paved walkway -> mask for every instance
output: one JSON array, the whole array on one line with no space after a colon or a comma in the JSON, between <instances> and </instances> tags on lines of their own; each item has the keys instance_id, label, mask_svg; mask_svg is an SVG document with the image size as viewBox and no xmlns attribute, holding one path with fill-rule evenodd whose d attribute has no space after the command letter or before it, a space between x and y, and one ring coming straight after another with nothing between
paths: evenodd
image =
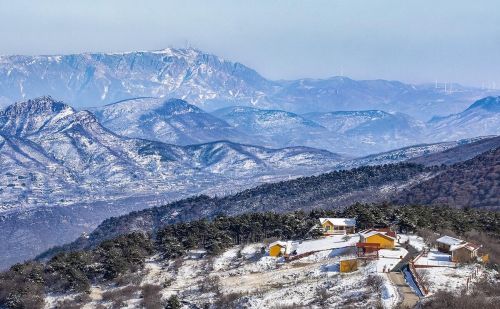
<instances>
[{"instance_id":1,"label":"paved walkway","mask_svg":"<svg viewBox=\"0 0 500 309\"><path fill-rule=\"evenodd\" d=\"M401 272L389 272L388 275L389 279L397 288L403 299L402 298L401 306L404 308L414 308L419 300L419 298L412 290L407 284L403 275Z\"/></svg>"},{"instance_id":2,"label":"paved walkway","mask_svg":"<svg viewBox=\"0 0 500 309\"><path fill-rule=\"evenodd\" d=\"M407 267L410 260L417 256L419 253L415 248L411 246L407 246L408 254L393 268L392 272L388 273L389 280L396 286L403 299L400 305L404 308L414 308L418 302L419 298L406 282L403 272L403 268Z\"/></svg>"}]
</instances>

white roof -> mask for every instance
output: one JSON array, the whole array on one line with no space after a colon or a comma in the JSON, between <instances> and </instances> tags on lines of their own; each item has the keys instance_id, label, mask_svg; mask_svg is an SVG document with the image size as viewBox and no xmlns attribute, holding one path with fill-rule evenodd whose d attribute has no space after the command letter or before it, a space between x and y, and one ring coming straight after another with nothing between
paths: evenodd
<instances>
[{"instance_id":1,"label":"white roof","mask_svg":"<svg viewBox=\"0 0 500 309\"><path fill-rule=\"evenodd\" d=\"M287 246L287 242L281 241L276 241L272 243L268 246L271 247L277 245L279 245L281 247L285 247Z\"/></svg>"},{"instance_id":2,"label":"white roof","mask_svg":"<svg viewBox=\"0 0 500 309\"><path fill-rule=\"evenodd\" d=\"M386 232L373 230L369 230L368 232L362 232L358 233L364 238L367 238L378 234L383 235L389 238L394 239L396 239L395 238L387 234Z\"/></svg>"},{"instance_id":3,"label":"white roof","mask_svg":"<svg viewBox=\"0 0 500 309\"><path fill-rule=\"evenodd\" d=\"M470 243L461 243L463 244L453 245L450 247L450 251L454 251L460 248L466 247L465 248L471 251L475 251L479 249L481 247Z\"/></svg>"},{"instance_id":4,"label":"white roof","mask_svg":"<svg viewBox=\"0 0 500 309\"><path fill-rule=\"evenodd\" d=\"M451 246L456 246L461 244L465 242L464 241L459 239L448 236L442 236L436 240L437 242L445 244Z\"/></svg>"},{"instance_id":5,"label":"white roof","mask_svg":"<svg viewBox=\"0 0 500 309\"><path fill-rule=\"evenodd\" d=\"M355 226L356 224L356 219L354 218L320 218L320 223L323 224L324 224L325 221L328 221L332 223L333 225L338 226Z\"/></svg>"}]
</instances>

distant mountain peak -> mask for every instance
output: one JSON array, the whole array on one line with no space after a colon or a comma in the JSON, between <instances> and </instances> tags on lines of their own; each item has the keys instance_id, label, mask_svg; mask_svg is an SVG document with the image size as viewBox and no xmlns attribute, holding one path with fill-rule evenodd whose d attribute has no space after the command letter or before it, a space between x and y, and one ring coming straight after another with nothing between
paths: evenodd
<instances>
[{"instance_id":1,"label":"distant mountain peak","mask_svg":"<svg viewBox=\"0 0 500 309\"><path fill-rule=\"evenodd\" d=\"M481 109L492 112L500 112L500 97L496 97L491 96L487 97L477 101L470 106L466 111L468 111L476 109Z\"/></svg>"},{"instance_id":2,"label":"distant mountain peak","mask_svg":"<svg viewBox=\"0 0 500 309\"><path fill-rule=\"evenodd\" d=\"M64 110L70 109L74 112L73 108L66 104L62 102L54 100L52 97L47 95L24 101L17 102L7 107L3 113L4 115L8 115L21 114L26 115L44 113L58 113Z\"/></svg>"},{"instance_id":3,"label":"distant mountain peak","mask_svg":"<svg viewBox=\"0 0 500 309\"><path fill-rule=\"evenodd\" d=\"M15 103L9 106L4 110L0 112L0 131L9 135L26 136L35 133L44 128L56 123L69 116L76 114L76 111L68 105L62 102L54 100L51 96L43 96L37 98Z\"/></svg>"},{"instance_id":4,"label":"distant mountain peak","mask_svg":"<svg viewBox=\"0 0 500 309\"><path fill-rule=\"evenodd\" d=\"M161 114L174 115L184 114L189 113L204 113L204 111L182 99L172 98L164 101L162 105L158 107L155 111Z\"/></svg>"}]
</instances>

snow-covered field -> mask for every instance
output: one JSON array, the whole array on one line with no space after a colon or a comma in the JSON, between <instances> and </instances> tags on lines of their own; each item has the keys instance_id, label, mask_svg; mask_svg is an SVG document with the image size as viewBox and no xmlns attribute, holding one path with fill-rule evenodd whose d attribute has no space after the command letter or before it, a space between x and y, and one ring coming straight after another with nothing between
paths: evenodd
<instances>
[{"instance_id":1,"label":"snow-covered field","mask_svg":"<svg viewBox=\"0 0 500 309\"><path fill-rule=\"evenodd\" d=\"M422 237L416 235L404 234L399 234L398 237L400 242L403 243L407 241L409 241L409 245L410 245L416 249L418 251L422 251L426 245Z\"/></svg>"},{"instance_id":2,"label":"snow-covered field","mask_svg":"<svg viewBox=\"0 0 500 309\"><path fill-rule=\"evenodd\" d=\"M417 268L417 272L421 275L428 284L429 292L434 293L440 290L445 290L455 292L460 292L466 287L468 278L470 278L471 283L485 273L485 268L476 264L471 265L465 265L455 268L443 267L421 268Z\"/></svg>"},{"instance_id":3,"label":"snow-covered field","mask_svg":"<svg viewBox=\"0 0 500 309\"><path fill-rule=\"evenodd\" d=\"M451 259L451 255L449 254L440 252L436 249L431 249L426 257L422 255L420 256L415 260L415 265L418 266L430 266L451 267L455 267L456 263L452 262Z\"/></svg>"},{"instance_id":4,"label":"snow-covered field","mask_svg":"<svg viewBox=\"0 0 500 309\"><path fill-rule=\"evenodd\" d=\"M319 251L354 246L359 241L359 237L358 233L353 235L348 235L347 237L343 235L336 235L330 236L315 240L296 242L292 243L292 251L296 250L298 254L314 251Z\"/></svg>"}]
</instances>

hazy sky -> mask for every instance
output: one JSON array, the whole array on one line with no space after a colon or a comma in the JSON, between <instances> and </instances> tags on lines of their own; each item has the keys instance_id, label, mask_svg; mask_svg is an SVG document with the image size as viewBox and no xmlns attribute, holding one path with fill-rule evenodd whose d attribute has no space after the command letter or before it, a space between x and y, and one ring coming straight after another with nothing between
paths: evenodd
<instances>
[{"instance_id":1,"label":"hazy sky","mask_svg":"<svg viewBox=\"0 0 500 309\"><path fill-rule=\"evenodd\" d=\"M326 77L340 74L342 69L345 75L358 79L385 78L414 82L453 81L473 85L490 84L494 81L500 88L500 1L496 0L342 0L306 1L282 0L243 1L229 0L178 1L154 0L0 0L0 54L55 54L88 51L121 51L159 49L170 46L183 47L187 42L195 47L250 66L266 77L273 79L289 79L303 77Z\"/></svg>"}]
</instances>

